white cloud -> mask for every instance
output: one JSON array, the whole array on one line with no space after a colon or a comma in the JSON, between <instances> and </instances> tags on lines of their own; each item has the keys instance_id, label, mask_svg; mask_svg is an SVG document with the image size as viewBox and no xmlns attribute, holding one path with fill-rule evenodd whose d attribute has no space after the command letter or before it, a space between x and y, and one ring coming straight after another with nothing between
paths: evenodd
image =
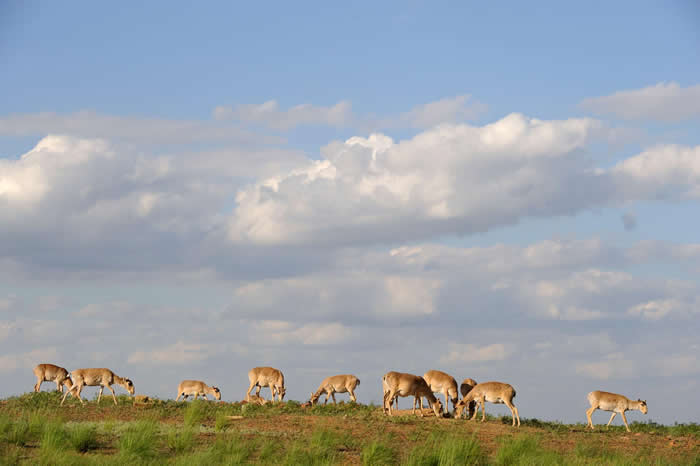
<instances>
[{"instance_id":1,"label":"white cloud","mask_svg":"<svg viewBox=\"0 0 700 466\"><path fill-rule=\"evenodd\" d=\"M406 112L394 117L390 117L380 120L373 124L376 129L385 129L399 127L406 127L423 129L427 128L431 128L440 124L449 123L459 123L474 120L481 115L488 109L487 105L474 100L468 95L460 95L453 97L440 99L440 100L417 106Z\"/></svg>"},{"instance_id":2,"label":"white cloud","mask_svg":"<svg viewBox=\"0 0 700 466\"><path fill-rule=\"evenodd\" d=\"M189 365L203 361L215 354L221 352L221 348L216 347L216 345L192 343L186 343L181 340L176 343L160 348L155 348L132 352L128 357L128 362L132 364L140 364L157 365L161 364L176 365Z\"/></svg>"},{"instance_id":3,"label":"white cloud","mask_svg":"<svg viewBox=\"0 0 700 466\"><path fill-rule=\"evenodd\" d=\"M700 312L700 302L696 298L695 302L688 302L678 297L671 297L669 298L650 300L631 307L626 312L632 316L640 317L646 320L655 321L665 318L673 314L682 316Z\"/></svg>"},{"instance_id":4,"label":"white cloud","mask_svg":"<svg viewBox=\"0 0 700 466\"><path fill-rule=\"evenodd\" d=\"M636 362L626 357L623 353L617 352L602 357L601 360L576 364L575 369L576 373L582 375L601 380L618 379L622 379L636 377L640 376L640 370Z\"/></svg>"},{"instance_id":5,"label":"white cloud","mask_svg":"<svg viewBox=\"0 0 700 466\"><path fill-rule=\"evenodd\" d=\"M258 105L254 104L239 105L235 107L219 106L214 109L214 117L218 120L232 119L259 124L280 130L288 130L298 126L307 125L323 125L339 127L350 126L353 122L351 104L346 101L342 101L330 107L316 106L309 104L298 105L287 110L281 110L276 100L271 100Z\"/></svg>"},{"instance_id":6,"label":"white cloud","mask_svg":"<svg viewBox=\"0 0 700 466\"><path fill-rule=\"evenodd\" d=\"M174 120L158 118L127 117L101 114L91 111L81 111L69 114L61 114L49 112L11 115L0 118L0 135L17 136L61 134L84 138L99 138L112 139L144 144L173 144L210 142L278 143L282 142L281 138L257 134L229 125L208 121L186 120Z\"/></svg>"},{"instance_id":7,"label":"white cloud","mask_svg":"<svg viewBox=\"0 0 700 466\"><path fill-rule=\"evenodd\" d=\"M611 171L622 195L629 200L644 199L695 199L700 198L700 146L691 147L675 145L663 145L652 148L618 163Z\"/></svg>"},{"instance_id":8,"label":"white cloud","mask_svg":"<svg viewBox=\"0 0 700 466\"><path fill-rule=\"evenodd\" d=\"M485 112L487 108L485 104L475 101L468 95L459 95L416 106L410 110L395 116L379 117L368 115L358 116L353 114L350 101L341 101L332 106L317 106L310 104L298 105L285 110L281 109L277 101L270 100L261 104L251 104L232 106L217 106L212 113L216 120L234 120L262 125L277 130L289 130L299 126L313 125L377 130L395 128L429 128L445 123L456 123L473 120Z\"/></svg>"},{"instance_id":9,"label":"white cloud","mask_svg":"<svg viewBox=\"0 0 700 466\"><path fill-rule=\"evenodd\" d=\"M513 351L505 345L500 343L491 344L484 346L477 346L473 344L466 344L450 343L449 348L449 353L445 356L441 357L440 362L444 364L477 362L492 361L501 361L507 359Z\"/></svg>"},{"instance_id":10,"label":"white cloud","mask_svg":"<svg viewBox=\"0 0 700 466\"><path fill-rule=\"evenodd\" d=\"M324 345L335 346L343 344L352 336L353 330L337 322L317 324L316 323L300 325L291 322L281 321L274 321L262 320L264 321L253 322L252 327L253 335L251 340L262 346L269 345L283 345L298 344L315 346L316 345Z\"/></svg>"},{"instance_id":11,"label":"white cloud","mask_svg":"<svg viewBox=\"0 0 700 466\"><path fill-rule=\"evenodd\" d=\"M366 238L377 240L404 239L444 233L470 233L516 222L525 215L548 216L575 212L610 196L599 176L582 168L577 156L600 126L592 120L541 121L514 114L484 127L442 126L422 133L410 140L397 143L380 134L367 139L351 138L345 144L334 143L322 150L326 160L309 162L307 166L275 178L261 181L239 192L235 214L231 221L230 233L232 241L268 244L318 241L359 242Z\"/></svg>"},{"instance_id":12,"label":"white cloud","mask_svg":"<svg viewBox=\"0 0 700 466\"><path fill-rule=\"evenodd\" d=\"M600 114L607 114L630 120L645 119L675 122L700 116L700 84L683 88L677 82L661 83L655 85L633 90L618 91L611 95L584 99L580 104L583 109Z\"/></svg>"}]
</instances>

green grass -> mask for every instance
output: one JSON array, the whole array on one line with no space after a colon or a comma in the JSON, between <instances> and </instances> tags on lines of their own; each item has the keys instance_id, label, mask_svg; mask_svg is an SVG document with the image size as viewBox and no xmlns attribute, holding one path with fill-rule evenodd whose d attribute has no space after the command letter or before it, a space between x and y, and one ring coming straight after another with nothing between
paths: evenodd
<instances>
[{"instance_id":1,"label":"green grass","mask_svg":"<svg viewBox=\"0 0 700 466\"><path fill-rule=\"evenodd\" d=\"M623 425L587 431L582 424L567 424L522 418L522 429L511 429L509 416L488 416L487 424L451 419L439 420L414 416L384 416L379 407L344 403L302 408L296 401L264 405L220 403L198 400L194 402L155 401L135 408L128 396L120 396L116 407L108 397L99 406L93 402L82 408L76 400L72 406L59 407L60 393L40 392L7 399L0 404L0 465L9 464L296 464L326 465L351 462L372 465L407 464L411 465L492 464L641 465L700 464L700 427L696 424L660 425L650 420L631 424L633 433L642 433L645 447L633 449ZM502 435L496 444L479 442L483 428ZM665 448L671 436L679 448ZM246 419L232 421L227 417L242 414Z\"/></svg>"},{"instance_id":2,"label":"green grass","mask_svg":"<svg viewBox=\"0 0 700 466\"><path fill-rule=\"evenodd\" d=\"M124 433L122 433L119 439L119 453L123 458L131 460L145 460L153 458L156 453L155 445L158 432L158 426L154 422L148 421L140 421L130 424Z\"/></svg>"},{"instance_id":3,"label":"green grass","mask_svg":"<svg viewBox=\"0 0 700 466\"><path fill-rule=\"evenodd\" d=\"M167 435L166 442L168 449L175 454L180 454L192 451L195 444L195 433L193 429L185 427L186 428L174 428L169 431Z\"/></svg>"},{"instance_id":4,"label":"green grass","mask_svg":"<svg viewBox=\"0 0 700 466\"><path fill-rule=\"evenodd\" d=\"M541 447L539 438L532 435L520 434L514 437L509 436L502 439L500 448L498 450L494 460L494 464L499 466L540 464L545 465L555 465L564 464L564 459L562 455L555 451L546 449Z\"/></svg>"},{"instance_id":5,"label":"green grass","mask_svg":"<svg viewBox=\"0 0 700 466\"><path fill-rule=\"evenodd\" d=\"M389 466L397 463L397 454L395 450L384 443L377 440L375 440L370 443L365 445L362 450L361 458L363 466Z\"/></svg>"},{"instance_id":6,"label":"green grass","mask_svg":"<svg viewBox=\"0 0 700 466\"><path fill-rule=\"evenodd\" d=\"M207 402L200 400L193 400L189 405L185 411L183 420L186 427L190 427L199 426L206 416L206 406Z\"/></svg>"},{"instance_id":7,"label":"green grass","mask_svg":"<svg viewBox=\"0 0 700 466\"><path fill-rule=\"evenodd\" d=\"M98 440L96 428L92 425L78 424L72 427L69 432L69 443L76 452L83 453L99 448L100 445Z\"/></svg>"},{"instance_id":8,"label":"green grass","mask_svg":"<svg viewBox=\"0 0 700 466\"><path fill-rule=\"evenodd\" d=\"M454 435L440 435L432 434L426 442L413 448L405 462L406 465L415 466L445 466L468 465L484 465L488 464L487 457L482 451L481 447L475 437L461 437Z\"/></svg>"},{"instance_id":9,"label":"green grass","mask_svg":"<svg viewBox=\"0 0 700 466\"><path fill-rule=\"evenodd\" d=\"M55 452L67 449L68 445L69 436L63 423L59 421L53 421L48 423L44 426L40 444L40 449L47 451L53 451Z\"/></svg>"}]
</instances>

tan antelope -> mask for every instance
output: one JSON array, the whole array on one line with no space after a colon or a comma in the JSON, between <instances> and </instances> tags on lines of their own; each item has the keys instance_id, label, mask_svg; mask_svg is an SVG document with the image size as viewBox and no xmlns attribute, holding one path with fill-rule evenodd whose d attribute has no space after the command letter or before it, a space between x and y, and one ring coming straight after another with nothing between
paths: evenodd
<instances>
[{"instance_id":1,"label":"tan antelope","mask_svg":"<svg viewBox=\"0 0 700 466\"><path fill-rule=\"evenodd\" d=\"M63 392L63 385L65 385L69 390L72 384L69 373L65 368L51 364L39 364L34 367L33 372L37 379L37 382L34 387L34 392L39 392L41 385L44 381L55 382L57 387L57 391Z\"/></svg>"},{"instance_id":2,"label":"tan antelope","mask_svg":"<svg viewBox=\"0 0 700 466\"><path fill-rule=\"evenodd\" d=\"M217 400L221 400L221 395L220 390L214 386L209 386L202 381L194 380L183 380L178 386L178 394L175 401L179 401L179 397L183 396L183 400L186 400L188 397L193 395L196 400L198 396L202 396L206 401L207 397L206 394L210 394Z\"/></svg>"},{"instance_id":3,"label":"tan antelope","mask_svg":"<svg viewBox=\"0 0 700 466\"><path fill-rule=\"evenodd\" d=\"M590 404L590 408L586 412L588 423L587 425L594 429L591 417L592 413L597 409L613 412L607 425L608 427L618 412L621 415L627 431L631 432L625 415L625 411L632 410L638 410L646 415L648 411L647 405L645 400L640 400L634 401L629 399L622 395L601 391L593 391L588 394L587 398Z\"/></svg>"},{"instance_id":4,"label":"tan antelope","mask_svg":"<svg viewBox=\"0 0 700 466\"><path fill-rule=\"evenodd\" d=\"M399 396L403 397L414 396L414 405L412 413L415 414L416 400L420 397L424 397L428 399L429 406L433 409L435 416L439 418L442 412L442 406L440 401L434 395L427 383L422 377L411 374L390 371L383 376L383 388L388 388L383 397L383 410L386 415L388 407L388 415L393 415L391 407L393 400ZM420 414L423 418L423 410L421 406Z\"/></svg>"},{"instance_id":5,"label":"tan antelope","mask_svg":"<svg viewBox=\"0 0 700 466\"><path fill-rule=\"evenodd\" d=\"M386 396L387 394L390 390L390 388L386 381L385 375L382 379L383 392L383 396ZM398 397L397 396L394 400L395 404L395 409L399 409ZM421 404L421 408L422 410L422 406ZM415 399L414 402L415 404Z\"/></svg>"},{"instance_id":6,"label":"tan antelope","mask_svg":"<svg viewBox=\"0 0 700 466\"><path fill-rule=\"evenodd\" d=\"M460 386L460 392L462 397L466 397L469 392L478 384L474 379L469 378L465 378L462 382ZM475 410L476 404L477 403L473 400L468 403L468 418L473 417Z\"/></svg>"},{"instance_id":7,"label":"tan antelope","mask_svg":"<svg viewBox=\"0 0 700 466\"><path fill-rule=\"evenodd\" d=\"M104 387L107 387L111 391L115 405L117 404L115 393L111 385L116 384L120 385L132 396L135 392L134 384L130 379L119 377L110 370L106 368L89 368L87 369L78 369L71 372L73 383L70 389L71 391L75 390L77 397L83 405L84 403L80 395L84 386L100 386L97 402L100 402ZM61 405L64 403L68 392L66 392L62 398Z\"/></svg>"},{"instance_id":8,"label":"tan antelope","mask_svg":"<svg viewBox=\"0 0 700 466\"><path fill-rule=\"evenodd\" d=\"M355 376L350 374L331 376L324 379L315 393L312 393L310 397L310 401L312 405L316 404L321 395L325 393L326 395L324 405L327 404L329 397L333 398L333 403L336 404L335 393L349 393L350 398L353 402L357 402L357 401L354 391L360 384L360 380Z\"/></svg>"},{"instance_id":9,"label":"tan antelope","mask_svg":"<svg viewBox=\"0 0 700 466\"><path fill-rule=\"evenodd\" d=\"M518 411L513 403L513 399L516 395L514 388L510 385L506 383L496 382L487 382L476 384L467 394L464 398L458 402L457 407L458 411L456 417L460 416L463 409L467 407L472 400L480 402L482 413L482 422L485 421L485 401L497 404L506 404L511 411L513 418L513 426L515 426L517 421L517 426L520 427L520 421ZM478 404L474 415L469 419L473 420L478 413Z\"/></svg>"},{"instance_id":10,"label":"tan antelope","mask_svg":"<svg viewBox=\"0 0 700 466\"><path fill-rule=\"evenodd\" d=\"M444 412L447 413L449 406L449 400L451 400L453 404L453 409L455 409L459 398L457 383L455 379L446 373L438 370L430 370L423 375L423 378L430 387L433 393L442 393L445 398ZM422 399L419 400L422 410Z\"/></svg>"},{"instance_id":11,"label":"tan antelope","mask_svg":"<svg viewBox=\"0 0 700 466\"><path fill-rule=\"evenodd\" d=\"M250 383L249 389L247 391L246 398L247 400L250 395L251 390L255 387L257 387L255 395L259 396L262 387L269 387L271 391L272 401L274 401L276 392L280 402L282 401L286 391L284 384L284 376L280 370L270 367L256 367L249 371L248 376Z\"/></svg>"}]
</instances>

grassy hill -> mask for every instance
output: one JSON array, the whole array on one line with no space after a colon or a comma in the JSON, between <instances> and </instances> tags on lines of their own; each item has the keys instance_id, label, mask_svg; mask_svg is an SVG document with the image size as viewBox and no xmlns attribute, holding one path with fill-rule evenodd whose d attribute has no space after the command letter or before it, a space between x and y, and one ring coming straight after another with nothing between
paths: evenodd
<instances>
[{"instance_id":1,"label":"grassy hill","mask_svg":"<svg viewBox=\"0 0 700 466\"><path fill-rule=\"evenodd\" d=\"M294 401L264 406L236 403L210 402L181 402L153 400L136 406L128 396L120 396L116 407L109 396L98 405L92 400L84 406L71 398L61 407L59 393L43 392L28 394L0 401L0 464L174 464L193 465L262 463L267 464L352 464L375 465L403 464L416 465L487 464L503 465L520 464L608 464L612 465L685 464L700 465L700 426L696 424L665 426L652 423L631 423L632 433L619 426L588 431L582 423L572 425L524 419L519 430L510 426L510 417L490 418L484 423L451 418L437 419L431 414L422 419L404 411L393 417L383 416L380 406L344 404L307 408ZM602 422L608 418L600 415L595 418Z\"/></svg>"}]
</instances>

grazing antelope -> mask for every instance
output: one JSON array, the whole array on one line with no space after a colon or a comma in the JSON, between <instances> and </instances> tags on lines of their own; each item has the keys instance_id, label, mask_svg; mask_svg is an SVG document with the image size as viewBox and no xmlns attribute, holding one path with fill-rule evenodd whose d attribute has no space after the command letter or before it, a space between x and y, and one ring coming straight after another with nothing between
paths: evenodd
<instances>
[{"instance_id":1,"label":"grazing antelope","mask_svg":"<svg viewBox=\"0 0 700 466\"><path fill-rule=\"evenodd\" d=\"M423 379L427 382L433 393L442 393L445 397L444 411L447 413L449 406L449 400L451 400L453 404L453 409L456 410L456 405L458 401L459 397L457 389L457 383L455 379L444 372L436 370L430 370L423 375ZM419 398L419 400L422 410L422 399Z\"/></svg>"},{"instance_id":2,"label":"grazing antelope","mask_svg":"<svg viewBox=\"0 0 700 466\"><path fill-rule=\"evenodd\" d=\"M274 401L276 392L281 403L286 392L284 385L284 376L280 370L270 367L256 367L249 371L248 376L250 383L249 389L247 391L246 398L247 400L253 387L257 387L255 394L259 396L262 387L269 387L271 391L272 401Z\"/></svg>"},{"instance_id":3,"label":"grazing antelope","mask_svg":"<svg viewBox=\"0 0 700 466\"><path fill-rule=\"evenodd\" d=\"M434 395L427 383L422 377L411 374L390 371L383 376L383 387L389 389L384 393L383 402L383 410L386 415L388 407L388 414L393 416L391 407L393 400L399 396L405 397L410 396L414 396L414 405L412 413L415 414L416 401L419 397L423 397L427 398L430 406L433 410L436 417L440 417L442 412L442 404ZM423 418L423 410L421 406L420 414Z\"/></svg>"},{"instance_id":4,"label":"grazing antelope","mask_svg":"<svg viewBox=\"0 0 700 466\"><path fill-rule=\"evenodd\" d=\"M115 405L117 404L115 393L111 385L116 383L126 389L131 396L136 392L133 383L130 379L119 377L110 370L106 368L90 368L88 369L78 369L71 372L73 383L69 391L76 390L76 394L81 403L84 404L80 394L84 386L100 386L97 402L99 403L105 386L111 391ZM64 403L68 392L66 392L62 398L61 405Z\"/></svg>"},{"instance_id":5,"label":"grazing antelope","mask_svg":"<svg viewBox=\"0 0 700 466\"><path fill-rule=\"evenodd\" d=\"M327 404L329 397L333 398L333 403L336 404L335 393L349 393L350 398L353 402L357 402L357 401L354 391L360 384L360 380L355 376L350 374L331 376L324 379L315 393L311 393L310 401L312 405L316 404L321 395L324 393L326 394L324 405Z\"/></svg>"},{"instance_id":6,"label":"grazing antelope","mask_svg":"<svg viewBox=\"0 0 700 466\"><path fill-rule=\"evenodd\" d=\"M221 395L220 390L214 386L209 386L202 381L192 380L183 380L178 386L178 395L175 401L179 401L179 397L183 396L183 400L185 400L190 396L194 395L194 399L201 395L206 401L207 397L206 394L210 394L217 400L221 400Z\"/></svg>"},{"instance_id":7,"label":"grazing antelope","mask_svg":"<svg viewBox=\"0 0 700 466\"><path fill-rule=\"evenodd\" d=\"M69 373L65 368L51 364L39 364L32 370L37 379L37 382L34 387L34 391L39 393L41 384L45 381L56 382L57 390L63 393L63 385L65 385L69 390L72 384Z\"/></svg>"},{"instance_id":8,"label":"grazing antelope","mask_svg":"<svg viewBox=\"0 0 700 466\"><path fill-rule=\"evenodd\" d=\"M587 398L590 404L590 408L585 412L589 423L586 425L594 429L591 417L592 413L597 409L613 412L607 425L608 427L618 412L620 413L627 431L631 432L625 415L625 411L630 410L638 410L646 415L648 411L647 405L645 400L640 400L634 401L629 399L622 395L601 391L593 391L588 394Z\"/></svg>"},{"instance_id":9,"label":"grazing antelope","mask_svg":"<svg viewBox=\"0 0 700 466\"><path fill-rule=\"evenodd\" d=\"M460 392L463 398L467 395L477 384L476 380L469 378L465 378L462 382L460 386ZM475 410L476 404L477 403L473 400L468 403L468 418L473 417Z\"/></svg>"},{"instance_id":10,"label":"grazing antelope","mask_svg":"<svg viewBox=\"0 0 700 466\"><path fill-rule=\"evenodd\" d=\"M514 388L509 384L498 382L487 382L476 384L457 405L458 411L456 418L460 416L463 409L467 407L472 400L480 401L482 413L482 422L485 421L485 401L497 404L505 403L511 411L513 418L513 426L515 426L517 421L517 426L520 427L520 421L518 411L513 403L513 399L516 395ZM478 404L474 415L469 419L474 420L478 412Z\"/></svg>"}]
</instances>

